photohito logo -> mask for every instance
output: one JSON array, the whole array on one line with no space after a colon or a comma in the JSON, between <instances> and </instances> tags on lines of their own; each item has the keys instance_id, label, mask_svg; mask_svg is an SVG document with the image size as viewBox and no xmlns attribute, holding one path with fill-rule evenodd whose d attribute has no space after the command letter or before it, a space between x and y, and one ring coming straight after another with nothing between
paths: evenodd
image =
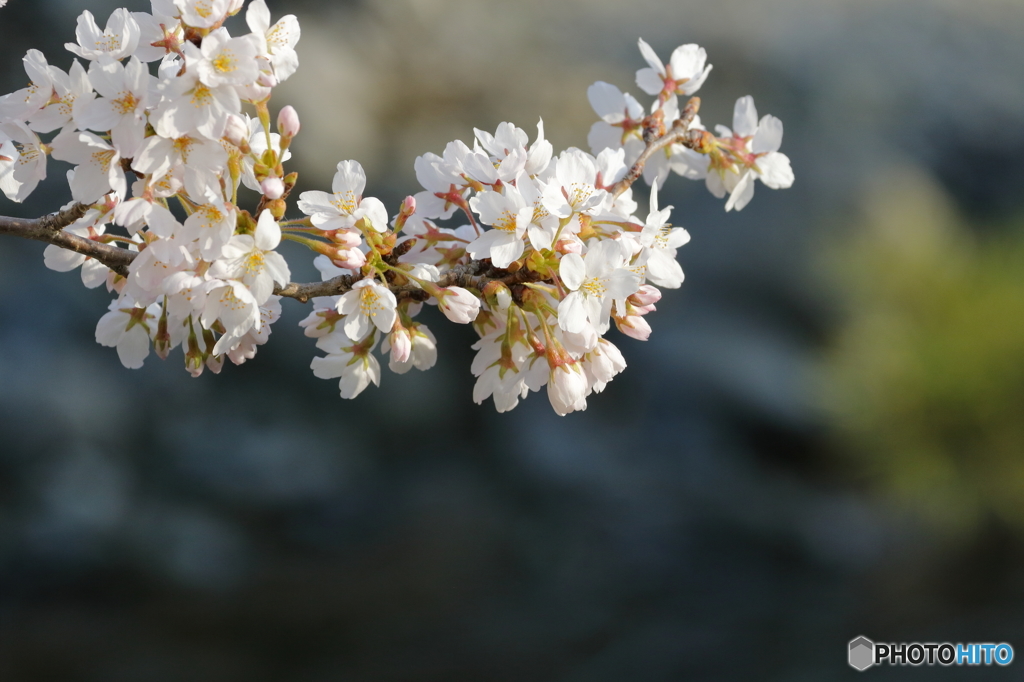
<instances>
[{"instance_id":1,"label":"photohito logo","mask_svg":"<svg viewBox=\"0 0 1024 682\"><path fill-rule=\"evenodd\" d=\"M1012 662L1014 654L1012 646L1006 643L887 643L876 643L862 635L848 642L848 664L860 672L874 665L928 665L993 665L1006 666Z\"/></svg>"}]
</instances>

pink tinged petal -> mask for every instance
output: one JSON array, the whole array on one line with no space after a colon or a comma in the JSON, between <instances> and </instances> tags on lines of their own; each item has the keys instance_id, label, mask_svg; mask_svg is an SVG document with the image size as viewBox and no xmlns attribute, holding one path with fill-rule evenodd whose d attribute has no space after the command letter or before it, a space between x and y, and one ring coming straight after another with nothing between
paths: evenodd
<instances>
[{"instance_id":1,"label":"pink tinged petal","mask_svg":"<svg viewBox=\"0 0 1024 682\"><path fill-rule=\"evenodd\" d=\"M560 261L559 268L559 273L563 283L571 290L575 291L581 286L586 276L587 268L582 257L574 253L570 253L563 256Z\"/></svg>"},{"instance_id":2,"label":"pink tinged petal","mask_svg":"<svg viewBox=\"0 0 1024 682\"><path fill-rule=\"evenodd\" d=\"M751 151L756 154L768 152L777 152L781 146L783 135L783 125L780 119L770 115L766 115L761 119L756 132L751 142Z\"/></svg>"},{"instance_id":3,"label":"pink tinged petal","mask_svg":"<svg viewBox=\"0 0 1024 682\"><path fill-rule=\"evenodd\" d=\"M264 210L259 217L255 234L255 247L261 250L266 251L273 250L280 244L281 238L281 231L279 225L270 212L271 211Z\"/></svg>"},{"instance_id":4,"label":"pink tinged petal","mask_svg":"<svg viewBox=\"0 0 1024 682\"><path fill-rule=\"evenodd\" d=\"M725 206L725 211L740 210L746 206L752 198L754 194L754 173L746 172L739 180L733 190Z\"/></svg>"},{"instance_id":5,"label":"pink tinged petal","mask_svg":"<svg viewBox=\"0 0 1024 682\"><path fill-rule=\"evenodd\" d=\"M596 114L608 123L618 123L624 120L624 114L626 107L626 102L622 92L614 85L601 81L597 81L590 86L587 91L588 99Z\"/></svg>"},{"instance_id":6,"label":"pink tinged petal","mask_svg":"<svg viewBox=\"0 0 1024 682\"><path fill-rule=\"evenodd\" d=\"M753 98L750 95L739 98L736 102L734 107L733 124L733 132L740 137L746 137L754 135L757 130L757 113Z\"/></svg>"},{"instance_id":7,"label":"pink tinged petal","mask_svg":"<svg viewBox=\"0 0 1024 682\"><path fill-rule=\"evenodd\" d=\"M789 158L784 154L776 152L771 152L757 160L758 166L761 172L759 176L764 184L773 189L782 189L790 187L793 183L794 177Z\"/></svg>"}]
</instances>

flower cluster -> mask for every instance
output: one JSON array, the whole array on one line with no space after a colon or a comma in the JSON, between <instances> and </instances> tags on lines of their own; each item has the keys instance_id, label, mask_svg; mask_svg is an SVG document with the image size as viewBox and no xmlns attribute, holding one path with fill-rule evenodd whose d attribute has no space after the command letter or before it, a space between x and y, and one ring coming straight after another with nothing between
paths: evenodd
<instances>
[{"instance_id":1,"label":"flower cluster","mask_svg":"<svg viewBox=\"0 0 1024 682\"><path fill-rule=\"evenodd\" d=\"M45 176L47 155L75 164L68 174L73 217L44 253L46 266L64 272L80 267L83 284L117 293L95 330L98 343L115 347L125 367L139 367L152 348L162 358L181 345L188 372L219 371L226 357L238 365L253 356L280 315L282 296L312 302L312 311L300 324L325 355L313 359L312 370L319 378L338 379L342 397L352 398L380 379L379 351L396 373L429 369L436 361L436 338L417 317L427 303L455 323L472 324L479 336L472 365L477 403L490 397L499 412L511 409L530 392L544 388L557 414L585 409L587 399L626 367L622 353L605 335L613 325L626 336L645 341L652 331L646 319L666 288L678 288L684 279L675 251L690 239L686 230L668 223L671 207L659 208L658 192L671 172L705 181L712 194L729 197L725 209L742 209L751 198L756 178L772 188L788 187L794 179L781 145L782 123L770 115L758 120L751 97L738 100L732 130L720 126L714 136L701 126L695 94L711 72L703 49L691 44L677 48L666 66L642 39L639 47L649 66L637 72L637 85L655 100L647 107L609 83L596 82L587 94L599 119L588 136L592 154L573 147L556 154L539 122L535 137L507 122L491 133L477 129L471 145L457 140L414 161L421 192L407 198L392 217L381 200L365 195L366 176L357 161L339 162L330 192L302 191L295 206L305 217L285 219L297 175L283 171L300 124L294 108L281 108L273 132L269 104L274 87L296 71L299 22L290 14L273 24L265 0L250 1L244 17L251 33L232 37L222 22L243 9L244 0L152 0L152 14L115 10L102 30L87 10L78 19L77 42L66 45L78 58L65 73L32 49L23 60L31 84L0 99L0 189L13 201L22 201ZM323 283L293 284L287 263L275 249L286 238L313 250ZM651 185L649 211L639 218L631 186L641 175ZM259 194L251 211L240 206L241 185Z\"/></svg>"}]
</instances>

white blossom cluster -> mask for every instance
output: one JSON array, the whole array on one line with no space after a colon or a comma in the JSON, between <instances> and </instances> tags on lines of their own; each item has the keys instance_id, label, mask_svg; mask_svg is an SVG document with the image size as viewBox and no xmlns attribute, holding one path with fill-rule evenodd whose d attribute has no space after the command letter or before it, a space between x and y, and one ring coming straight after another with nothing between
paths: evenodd
<instances>
[{"instance_id":1,"label":"white blossom cluster","mask_svg":"<svg viewBox=\"0 0 1024 682\"><path fill-rule=\"evenodd\" d=\"M579 410L626 366L620 350L604 336L613 323L626 336L645 341L652 331L645 318L662 295L659 288L678 288L684 279L675 251L689 240L688 232L668 223L671 207L658 208L658 191L671 171L706 183L731 211L749 203L756 179L775 189L791 185L789 159L779 152L783 124L771 115L758 120L751 97L737 101L732 130L720 126L712 136L678 98L696 93L711 71L703 49L691 44L677 48L666 66L642 39L639 47L649 66L637 72L637 85L655 100L648 108L607 82L594 83L587 95L599 118L588 138L592 154L572 147L556 155L539 122L535 139L509 122L491 133L476 129L472 146L453 140L442 153L417 157L414 170L424 190L406 200L392 218L381 200L364 195L366 177L359 162L340 162L330 192L304 191L295 204L305 218L284 219L296 177L282 169L300 122L294 108L282 108L272 133L268 103L274 87L296 71L299 25L291 14L272 24L265 0L250 1L244 17L251 33L233 38L222 23L243 9L246 0L152 0L152 13L115 10L102 30L87 10L78 19L77 42L65 46L79 58L66 73L32 49L23 60L30 85L0 99L0 188L10 200L22 201L45 176L47 155L75 164L68 176L72 201L90 207L66 232L135 252L126 277L88 256L51 245L45 251L46 266L65 272L79 267L86 287L105 286L117 295L95 329L98 343L115 347L124 366L139 368L152 348L162 358L180 344L188 372L219 371L226 357L237 365L253 357L281 313L280 296L296 295L288 266L276 249L283 238L302 243L318 254L313 262L338 295L313 297L313 310L300 324L326 355L312 359L312 371L319 378L338 379L342 397L352 398L380 379L379 350L395 373L429 369L436 361L436 338L416 317L427 302L455 323L472 323L477 332L474 401L491 397L499 413L511 409L530 392L544 387L557 414ZM649 213L640 219L630 186L641 169L651 188ZM239 206L239 184L261 195L252 211ZM676 131L672 144L651 145Z\"/></svg>"}]
</instances>

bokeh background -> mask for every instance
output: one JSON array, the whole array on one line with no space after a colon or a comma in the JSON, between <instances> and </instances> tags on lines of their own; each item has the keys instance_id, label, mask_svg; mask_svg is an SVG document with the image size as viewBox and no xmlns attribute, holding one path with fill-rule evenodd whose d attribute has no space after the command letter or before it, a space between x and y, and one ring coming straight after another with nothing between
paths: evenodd
<instances>
[{"instance_id":1,"label":"bokeh background","mask_svg":"<svg viewBox=\"0 0 1024 682\"><path fill-rule=\"evenodd\" d=\"M303 122L293 162L302 190L327 188L338 160L358 158L369 173L368 192L395 204L416 189L412 159L508 119L531 132L540 116L555 147L583 146L592 120L585 88L599 78L633 91L640 35L666 57L678 43L700 42L716 68L701 93L705 123L730 123L733 100L752 93L760 111L782 117L797 184L783 192L764 189L740 214L730 214L699 185L675 177L662 195L694 239L679 252L688 281L660 303L647 344L613 335L631 366L581 413L559 419L537 394L505 416L471 402L470 331L427 316L441 344L439 365L425 374L391 375L353 402L307 369L316 349L296 325L306 309L292 300L255 361L192 380L175 355L130 372L92 338L108 295L43 267L41 245L6 239L0 246L0 673L2 681L201 682L759 680L853 680L845 644L861 633L877 641L1007 641L1024 653L1024 8L1018 0L524 0L514 3L485 0L268 0L273 16L294 12L302 23L301 68L274 99L297 107ZM88 7L102 20L117 6L146 11L144 0L12 0L0 12L0 92L24 85L20 57L33 46L67 69L76 15ZM1010 668L873 669L875 679L1006 680L1020 675L1017 660ZM20 207L0 199L0 214L36 216L68 200L66 186L51 182ZM305 253L291 251L296 280L315 276Z\"/></svg>"}]
</instances>

